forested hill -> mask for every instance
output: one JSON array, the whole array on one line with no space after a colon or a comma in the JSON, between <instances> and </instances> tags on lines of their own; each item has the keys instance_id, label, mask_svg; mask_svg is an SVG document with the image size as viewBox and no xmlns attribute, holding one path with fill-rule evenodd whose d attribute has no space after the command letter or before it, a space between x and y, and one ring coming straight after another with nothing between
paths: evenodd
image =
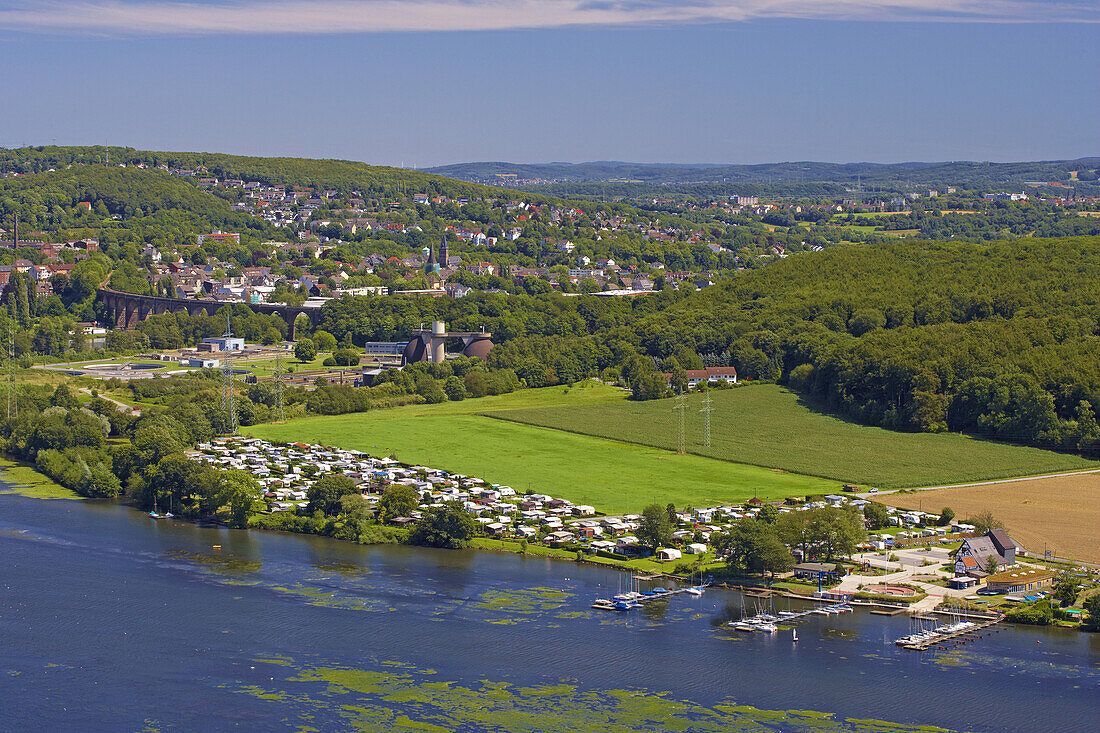
<instances>
[{"instance_id":1,"label":"forested hill","mask_svg":"<svg viewBox=\"0 0 1100 733\"><path fill-rule=\"evenodd\" d=\"M833 409L870 424L914 430L955 430L986 434L1005 439L1094 449L1100 436L1094 415L1100 400L1100 238L1026 239L979 244L934 242L892 243L834 249L795 257L743 274L689 297L636 326L653 348L689 333L697 353L729 350L743 376L784 380Z\"/></svg>"},{"instance_id":2,"label":"forested hill","mask_svg":"<svg viewBox=\"0 0 1100 733\"><path fill-rule=\"evenodd\" d=\"M427 169L434 173L477 182L499 181L502 175L531 180L540 179L550 182L578 184L605 183L630 183L666 186L707 183L738 184L831 184L891 190L911 185L939 187L952 185L967 189L1008 188L1019 189L1026 181L1071 182L1070 171L1078 171L1080 180L1094 186L1097 178L1094 172L1100 165L1100 156L1075 160L1004 163L972 162L913 162L889 164L859 163L786 162L752 165L678 165L613 162L526 164L494 162L456 164Z\"/></svg>"},{"instance_id":3,"label":"forested hill","mask_svg":"<svg viewBox=\"0 0 1100 733\"><path fill-rule=\"evenodd\" d=\"M105 248L115 244L172 244L194 241L194 233L219 229L243 232L245 237L258 241L275 236L275 229L263 220L232 209L228 202L183 180L160 171L89 165L0 179L0 221L7 226L18 213L24 241L28 231L42 230L55 237L95 236ZM79 202L87 202L91 208L78 207Z\"/></svg>"},{"instance_id":4,"label":"forested hill","mask_svg":"<svg viewBox=\"0 0 1100 733\"><path fill-rule=\"evenodd\" d=\"M394 196L421 193L454 197L480 195L499 195L499 190L414 170L370 165L354 161L240 156L216 153L140 151L132 148L110 146L109 151L110 164L161 166L194 170L204 167L209 175L221 179L239 179L277 186L298 186L335 190L345 193L355 190L366 196ZM108 150L105 146L42 146L16 149L0 149L0 172L32 173L77 166L106 165Z\"/></svg>"}]
</instances>

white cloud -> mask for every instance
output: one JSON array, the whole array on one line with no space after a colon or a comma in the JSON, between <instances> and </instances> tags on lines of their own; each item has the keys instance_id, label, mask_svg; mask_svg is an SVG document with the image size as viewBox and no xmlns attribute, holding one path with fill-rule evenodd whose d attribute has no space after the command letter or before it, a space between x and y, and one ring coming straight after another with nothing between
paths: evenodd
<instances>
[{"instance_id":1,"label":"white cloud","mask_svg":"<svg viewBox=\"0 0 1100 733\"><path fill-rule=\"evenodd\" d=\"M1098 22L1100 11L1094 0L879 0L586 0L245 0L223 3L94 0L81 2L35 2L21 7L0 9L0 29L48 33L120 35L301 34L466 31L579 27L679 26L773 18L791 18L832 20L974 22Z\"/></svg>"}]
</instances>

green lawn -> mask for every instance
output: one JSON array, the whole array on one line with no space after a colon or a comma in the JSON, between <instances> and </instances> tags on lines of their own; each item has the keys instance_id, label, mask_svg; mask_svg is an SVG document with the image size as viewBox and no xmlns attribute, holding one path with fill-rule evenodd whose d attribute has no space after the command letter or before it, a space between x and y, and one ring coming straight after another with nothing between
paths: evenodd
<instances>
[{"instance_id":1,"label":"green lawn","mask_svg":"<svg viewBox=\"0 0 1100 733\"><path fill-rule=\"evenodd\" d=\"M300 441L365 450L376 455L396 455L399 460L476 476L495 483L510 485L519 491L533 490L592 505L606 512L636 512L650 502L700 506L742 501L756 494L764 499L838 491L839 482L691 455L677 455L670 451L495 419L474 413L483 411L504 412L519 408L580 410L623 401L624 392L591 382L582 387L526 390L508 395L436 405L419 405L342 416L301 418L282 425L262 425L242 429L248 434L275 441Z\"/></svg>"},{"instance_id":2,"label":"green lawn","mask_svg":"<svg viewBox=\"0 0 1100 733\"><path fill-rule=\"evenodd\" d=\"M1066 454L975 439L955 434L903 433L859 425L810 408L794 393L775 385L756 385L712 392L712 446L703 446L702 395L689 395L686 403L686 448L691 454L884 488L927 486L1021 476L1076 469L1100 467L1100 463ZM676 447L677 425L673 399L633 403L622 398L600 404L493 411L492 416L506 420L667 449Z\"/></svg>"},{"instance_id":3,"label":"green lawn","mask_svg":"<svg viewBox=\"0 0 1100 733\"><path fill-rule=\"evenodd\" d=\"M235 368L249 369L258 376L272 376L275 370L276 360L275 356L265 357L259 358L234 359L233 363ZM282 359L282 368L285 374L289 368L293 368L294 372L301 372L326 369L323 365L324 359L332 355L328 352L319 353L311 362L300 362L289 351Z\"/></svg>"}]
</instances>

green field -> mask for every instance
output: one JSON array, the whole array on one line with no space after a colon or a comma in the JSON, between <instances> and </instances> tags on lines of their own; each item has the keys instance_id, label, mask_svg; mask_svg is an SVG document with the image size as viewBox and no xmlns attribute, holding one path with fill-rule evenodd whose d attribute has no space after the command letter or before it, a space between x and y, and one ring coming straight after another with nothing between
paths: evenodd
<instances>
[{"instance_id":1,"label":"green field","mask_svg":"<svg viewBox=\"0 0 1100 733\"><path fill-rule=\"evenodd\" d=\"M235 368L249 369L258 376L263 377L273 376L277 362L275 356L265 356L252 358L235 358L233 362ZM302 362L296 359L289 351L282 359L282 369L285 374L291 369L295 372L302 372L314 370L329 369L323 365L323 360L332 355L329 352L318 353L316 357L309 362Z\"/></svg>"},{"instance_id":2,"label":"green field","mask_svg":"<svg viewBox=\"0 0 1100 733\"><path fill-rule=\"evenodd\" d=\"M242 429L248 434L274 441L301 441L364 450L376 455L395 455L403 462L427 465L512 486L518 491L533 490L592 505L606 512L637 512L650 501L701 506L742 501L756 494L765 499L837 491L839 482L692 455L678 455L668 451L496 419L475 413L489 411L498 414L519 408L527 410L583 410L623 402L624 392L590 382L583 387L525 390L514 394L436 405L419 405L340 416L301 418L282 425L262 425Z\"/></svg>"},{"instance_id":3,"label":"green field","mask_svg":"<svg viewBox=\"0 0 1100 733\"><path fill-rule=\"evenodd\" d=\"M702 395L689 395L685 412L686 451L697 455L884 488L927 486L1040 474L1065 470L1100 467L1100 462L1060 453L981 440L955 434L904 433L860 425L811 409L794 393L774 385L756 385L712 392L712 447L703 446ZM667 449L675 449L678 431L673 399L638 403L621 399L594 405L496 411L491 416L506 420Z\"/></svg>"}]
</instances>

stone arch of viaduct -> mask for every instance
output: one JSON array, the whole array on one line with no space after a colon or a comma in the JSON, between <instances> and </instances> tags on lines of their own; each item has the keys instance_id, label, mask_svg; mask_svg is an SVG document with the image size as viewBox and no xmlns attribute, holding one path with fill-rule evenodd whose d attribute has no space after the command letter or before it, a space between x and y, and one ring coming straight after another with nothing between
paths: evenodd
<instances>
[{"instance_id":1,"label":"stone arch of viaduct","mask_svg":"<svg viewBox=\"0 0 1100 733\"><path fill-rule=\"evenodd\" d=\"M204 314L211 316L224 306L238 304L221 301L202 299L182 299L124 293L101 288L98 293L114 326L121 329L131 329L151 315L185 312L190 315ZM320 307L304 308L277 304L261 303L257 304L246 304L253 312L278 315L287 323L289 340L295 340L295 323L298 316L303 315L310 319L311 324L316 328L320 314Z\"/></svg>"}]
</instances>

